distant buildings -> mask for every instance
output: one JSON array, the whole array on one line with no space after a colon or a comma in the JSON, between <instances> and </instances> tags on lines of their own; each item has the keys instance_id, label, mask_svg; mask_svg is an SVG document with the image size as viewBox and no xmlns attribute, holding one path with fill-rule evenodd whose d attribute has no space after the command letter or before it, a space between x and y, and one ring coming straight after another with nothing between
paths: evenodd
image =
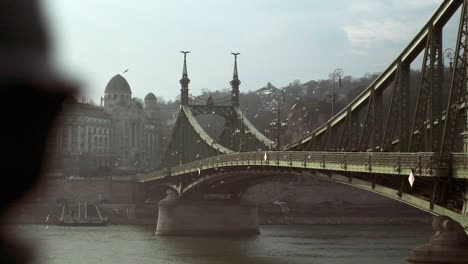
<instances>
[{"instance_id":1,"label":"distant buildings","mask_svg":"<svg viewBox=\"0 0 468 264\"><path fill-rule=\"evenodd\" d=\"M49 166L50 171L61 171L64 176L78 175L83 177L109 173L113 169L130 170L153 169L160 158L161 152L160 115L156 97L153 93L146 94L143 104L136 99L132 97L132 91L126 79L120 75L116 75L108 83L104 92L104 96L101 100L101 107L79 102L75 100L66 103L66 110L59 118L58 127L50 139L49 156L53 159Z\"/></svg>"}]
</instances>

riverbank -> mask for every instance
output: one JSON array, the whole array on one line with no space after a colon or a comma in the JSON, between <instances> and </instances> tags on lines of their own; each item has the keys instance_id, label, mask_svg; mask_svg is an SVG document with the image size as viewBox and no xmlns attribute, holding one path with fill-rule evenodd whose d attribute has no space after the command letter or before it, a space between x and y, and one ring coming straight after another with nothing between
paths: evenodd
<instances>
[{"instance_id":1,"label":"riverbank","mask_svg":"<svg viewBox=\"0 0 468 264\"><path fill-rule=\"evenodd\" d=\"M396 225L419 224L431 224L431 218L423 217L402 217L398 218L376 217L325 217L297 217L290 221L283 217L279 217L263 216L264 219L260 221L261 225L361 225L372 225L389 224Z\"/></svg>"},{"instance_id":2,"label":"riverbank","mask_svg":"<svg viewBox=\"0 0 468 264\"><path fill-rule=\"evenodd\" d=\"M419 223L426 224L430 224L433 216L427 213L403 204L387 205L383 206L371 205L366 205L344 204L340 205L320 204L313 204L279 205L263 205L259 207L259 220L261 225L295 224L300 225L329 224L414 224Z\"/></svg>"},{"instance_id":3,"label":"riverbank","mask_svg":"<svg viewBox=\"0 0 468 264\"><path fill-rule=\"evenodd\" d=\"M107 223L115 225L148 225L155 224L157 220L157 204L145 204L141 205L133 204L106 204L102 203L97 205L103 218L104 217L108 219ZM9 215L6 219L6 224L57 224L60 218L62 211L62 206L57 204L37 203L24 203L10 211Z\"/></svg>"},{"instance_id":4,"label":"riverbank","mask_svg":"<svg viewBox=\"0 0 468 264\"><path fill-rule=\"evenodd\" d=\"M259 206L259 221L261 225L292 225L337 224L412 224L417 223L430 224L432 217L430 214L423 212L405 205L385 206L367 205L336 205L298 204L285 206L285 205L264 204ZM157 204L100 204L98 205L102 215L108 219L108 224L113 225L156 225L158 209ZM61 206L53 204L25 204L12 210L6 224L56 224L61 215Z\"/></svg>"}]
</instances>

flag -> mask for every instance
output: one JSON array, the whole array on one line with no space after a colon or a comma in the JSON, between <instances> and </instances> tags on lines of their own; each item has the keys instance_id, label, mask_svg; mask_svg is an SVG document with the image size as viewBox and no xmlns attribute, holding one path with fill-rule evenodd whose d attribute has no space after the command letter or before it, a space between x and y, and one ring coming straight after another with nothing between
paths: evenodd
<instances>
[{"instance_id":1,"label":"flag","mask_svg":"<svg viewBox=\"0 0 468 264\"><path fill-rule=\"evenodd\" d=\"M411 171L409 176L408 179L409 182L411 187L413 187L414 181L415 183L415 178L413 172Z\"/></svg>"},{"instance_id":2,"label":"flag","mask_svg":"<svg viewBox=\"0 0 468 264\"><path fill-rule=\"evenodd\" d=\"M126 69L123 73L129 72L128 71L129 69Z\"/></svg>"}]
</instances>

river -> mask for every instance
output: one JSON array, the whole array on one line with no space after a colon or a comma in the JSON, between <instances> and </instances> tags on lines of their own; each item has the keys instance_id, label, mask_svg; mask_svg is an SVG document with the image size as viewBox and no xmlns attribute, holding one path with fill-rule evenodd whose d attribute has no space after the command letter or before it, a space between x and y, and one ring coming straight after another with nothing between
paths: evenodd
<instances>
[{"instance_id":1,"label":"river","mask_svg":"<svg viewBox=\"0 0 468 264\"><path fill-rule=\"evenodd\" d=\"M404 259L413 247L428 241L433 232L430 225L419 225L321 225L299 226L262 226L260 235L252 237L162 237L153 235L153 228L138 226L76 227L29 225L17 226L18 232L35 243L38 263L64 264L123 263L193 263L214 264L241 263L282 264L286 263L341 264L353 263L360 264L386 264L405 263Z\"/></svg>"}]
</instances>

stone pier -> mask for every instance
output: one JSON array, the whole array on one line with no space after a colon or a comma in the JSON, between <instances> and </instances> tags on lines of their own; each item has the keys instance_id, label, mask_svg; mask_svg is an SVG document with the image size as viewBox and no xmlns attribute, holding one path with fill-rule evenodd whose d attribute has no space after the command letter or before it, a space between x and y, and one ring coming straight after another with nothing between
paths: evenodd
<instances>
[{"instance_id":1,"label":"stone pier","mask_svg":"<svg viewBox=\"0 0 468 264\"><path fill-rule=\"evenodd\" d=\"M425 244L414 248L406 259L408 263L417 264L457 264L468 263L468 236L465 232L464 228L457 222L446 216L435 216L432 225L435 232L434 236Z\"/></svg>"},{"instance_id":2,"label":"stone pier","mask_svg":"<svg viewBox=\"0 0 468 264\"><path fill-rule=\"evenodd\" d=\"M158 205L159 207L158 219L156 231L156 235L223 235L227 234L234 235L255 235L259 234L259 230L258 209L256 204L244 201L220 200L188 200L175 198L169 196L165 199L160 201Z\"/></svg>"}]
</instances>

